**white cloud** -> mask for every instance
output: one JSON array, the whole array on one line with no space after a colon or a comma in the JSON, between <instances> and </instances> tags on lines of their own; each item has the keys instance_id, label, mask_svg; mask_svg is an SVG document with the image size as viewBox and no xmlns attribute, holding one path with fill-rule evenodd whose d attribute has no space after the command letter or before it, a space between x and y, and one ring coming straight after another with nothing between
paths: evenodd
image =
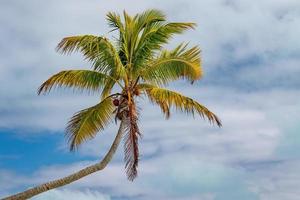
<instances>
[{"instance_id":1,"label":"white cloud","mask_svg":"<svg viewBox=\"0 0 300 200\"><path fill-rule=\"evenodd\" d=\"M155 193L158 198L164 199L180 197L180 193L189 196L199 196L203 195L215 197L215 192L228 185L228 190L239 186L247 192L247 185L240 177L247 177L247 172L243 170L244 165L276 159L275 153L281 139L284 135L282 124L288 125L290 119L283 116L292 113L297 118L297 108L299 104L297 100L298 93L294 91L267 91L259 93L246 93L228 88L204 88L187 90L184 93L195 97L211 108L220 115L224 125L222 129L211 126L200 118L193 119L179 114L174 114L169 121L165 121L162 116L158 116L159 109L153 110L152 106L146 106L144 112L145 116L141 124L144 135L140 144L142 156L139 169L140 175L134 183L127 182L124 170L124 166L122 161L123 153L121 145L114 161L105 170L81 180L67 187L68 188L80 190L84 188L89 188L114 195L119 196L123 195L143 199L148 195ZM17 185L31 186L69 174L94 162L83 162L70 165L55 165L39 169L34 175L25 179ZM106 151L111 142L115 131L111 128L106 132L100 135L94 140L83 146L79 152L86 155L90 155L100 158ZM160 190L155 189L158 183L161 185ZM184 87L176 87L181 91ZM273 101L267 101L265 97L269 98ZM242 165L241 169L234 167ZM231 186L227 184L232 180ZM222 99L223 94L228 94ZM200 95L200 91L205 92Z\"/></svg>"},{"instance_id":2,"label":"white cloud","mask_svg":"<svg viewBox=\"0 0 300 200\"><path fill-rule=\"evenodd\" d=\"M300 186L300 182L299 169L300 165L299 160L296 161L288 160L273 166L268 167L270 168L265 168L259 169L255 172L253 177L250 180L250 188L256 193L260 196L260 200L267 200L271 199L276 200L283 200L281 199L290 200L295 200L299 199L300 192L298 189Z\"/></svg>"},{"instance_id":3,"label":"white cloud","mask_svg":"<svg viewBox=\"0 0 300 200\"><path fill-rule=\"evenodd\" d=\"M103 194L96 191L87 190L83 191L75 190L70 190L66 189L62 190L58 190L54 189L56 190L52 190L41 195L35 196L37 197L32 198L32 200L64 200L68 199L85 200L110 200L110 197L106 195L103 195Z\"/></svg>"},{"instance_id":4,"label":"white cloud","mask_svg":"<svg viewBox=\"0 0 300 200\"><path fill-rule=\"evenodd\" d=\"M9 195L9 191L11 191L16 188L23 185L27 179L26 177L20 176L19 176L13 172L9 171L11 170L6 170L0 169L0 196L4 196Z\"/></svg>"}]
</instances>

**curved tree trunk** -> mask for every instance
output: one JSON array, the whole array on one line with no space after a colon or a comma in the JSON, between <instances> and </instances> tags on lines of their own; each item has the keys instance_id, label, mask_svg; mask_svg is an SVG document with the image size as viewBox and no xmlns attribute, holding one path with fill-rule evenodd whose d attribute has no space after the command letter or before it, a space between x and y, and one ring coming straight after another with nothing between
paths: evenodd
<instances>
[{"instance_id":1,"label":"curved tree trunk","mask_svg":"<svg viewBox=\"0 0 300 200\"><path fill-rule=\"evenodd\" d=\"M114 141L111 147L108 152L105 156L102 161L96 164L87 167L81 170L63 178L48 182L27 190L8 197L1 199L4 200L22 200L27 199L39 194L50 190L56 188L63 186L78 180L84 177L93 173L101 170L104 169L111 160L113 156L117 149L122 137L122 129L123 123L121 122L118 132Z\"/></svg>"}]
</instances>

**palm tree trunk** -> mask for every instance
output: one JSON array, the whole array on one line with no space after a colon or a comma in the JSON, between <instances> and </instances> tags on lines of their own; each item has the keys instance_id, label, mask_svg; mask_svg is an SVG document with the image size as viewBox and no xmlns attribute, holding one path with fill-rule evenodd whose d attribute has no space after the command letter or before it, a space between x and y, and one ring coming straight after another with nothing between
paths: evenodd
<instances>
[{"instance_id":1,"label":"palm tree trunk","mask_svg":"<svg viewBox=\"0 0 300 200\"><path fill-rule=\"evenodd\" d=\"M84 177L93 173L104 169L111 160L121 140L123 131L122 130L123 122L121 122L118 132L114 141L108 152L105 156L102 161L93 165L87 167L81 170L63 178L48 182L27 190L8 197L1 199L4 200L22 200L27 199L39 194L50 190L56 188L63 186L78 180Z\"/></svg>"}]
</instances>

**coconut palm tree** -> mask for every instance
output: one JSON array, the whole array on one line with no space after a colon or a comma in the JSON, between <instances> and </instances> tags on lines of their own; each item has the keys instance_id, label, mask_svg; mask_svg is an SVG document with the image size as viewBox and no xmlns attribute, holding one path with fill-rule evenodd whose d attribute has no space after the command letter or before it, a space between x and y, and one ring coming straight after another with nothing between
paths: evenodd
<instances>
[{"instance_id":1,"label":"coconut palm tree","mask_svg":"<svg viewBox=\"0 0 300 200\"><path fill-rule=\"evenodd\" d=\"M112 32L118 32L113 41L103 36L87 35L74 36L63 38L57 47L57 51L63 54L68 54L78 51L82 53L85 59L91 63L91 70L65 70L54 75L44 82L38 90L38 94L45 94L56 88L66 87L81 91L85 90L89 92L99 93L101 97L99 102L93 106L77 112L69 121L66 130L66 134L72 151L77 149L82 143L93 138L112 121L120 124L118 132L112 146L102 161L64 178L44 184L13 196L6 199L26 199L42 192L68 184L90 174L103 169L112 158L123 136L124 139L125 169L128 179L132 181L137 177L137 170L139 159L139 150L138 141L141 134L138 124L140 113L137 108L137 98L146 97L153 103L159 106L163 114L168 119L173 109L193 115L198 114L221 127L221 123L217 116L195 100L174 91L163 88L173 81L180 79L185 79L192 83L201 78L202 74L200 55L200 50L197 46L191 47L183 43L171 50L164 49L164 47L174 35L183 33L184 31L195 27L195 23L175 23L166 21L166 17L160 10L148 10L134 16L129 16L124 10L123 19L117 14L110 11L107 15L107 20Z\"/></svg>"}]
</instances>

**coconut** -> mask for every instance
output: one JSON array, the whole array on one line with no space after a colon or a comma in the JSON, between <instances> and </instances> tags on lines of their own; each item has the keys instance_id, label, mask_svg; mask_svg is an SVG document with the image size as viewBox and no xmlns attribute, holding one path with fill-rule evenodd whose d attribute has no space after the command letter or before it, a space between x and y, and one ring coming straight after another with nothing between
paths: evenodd
<instances>
[{"instance_id":1,"label":"coconut","mask_svg":"<svg viewBox=\"0 0 300 200\"><path fill-rule=\"evenodd\" d=\"M119 106L119 100L118 99L114 99L113 102L114 106Z\"/></svg>"}]
</instances>

